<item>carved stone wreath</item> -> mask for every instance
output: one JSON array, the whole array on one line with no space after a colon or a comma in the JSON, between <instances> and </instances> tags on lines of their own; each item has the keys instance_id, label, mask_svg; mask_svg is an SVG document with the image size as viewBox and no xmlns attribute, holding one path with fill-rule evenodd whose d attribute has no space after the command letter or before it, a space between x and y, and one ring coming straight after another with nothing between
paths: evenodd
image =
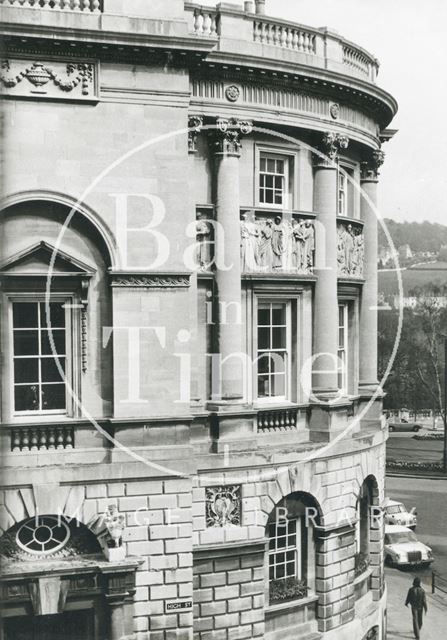
<instances>
[{"instance_id":1,"label":"carved stone wreath","mask_svg":"<svg viewBox=\"0 0 447 640\"><path fill-rule=\"evenodd\" d=\"M240 89L235 85L230 85L226 88L225 93L225 95L228 101L232 102L236 102L239 98L240 94Z\"/></svg>"},{"instance_id":2,"label":"carved stone wreath","mask_svg":"<svg viewBox=\"0 0 447 640\"><path fill-rule=\"evenodd\" d=\"M206 523L207 527L214 527L237 526L241 526L241 486L238 485L234 486L224 486L210 487L206 488Z\"/></svg>"}]
</instances>

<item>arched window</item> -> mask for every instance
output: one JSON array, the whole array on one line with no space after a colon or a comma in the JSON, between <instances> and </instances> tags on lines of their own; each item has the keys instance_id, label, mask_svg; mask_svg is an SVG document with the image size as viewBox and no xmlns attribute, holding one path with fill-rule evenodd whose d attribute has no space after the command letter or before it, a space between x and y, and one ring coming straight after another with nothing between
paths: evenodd
<instances>
[{"instance_id":1,"label":"arched window","mask_svg":"<svg viewBox=\"0 0 447 640\"><path fill-rule=\"evenodd\" d=\"M370 562L371 529L374 521L372 509L376 503L377 489L377 484L374 478L368 477L362 484L357 501L356 510L357 521L356 522L356 537L355 571L356 577L368 569Z\"/></svg>"},{"instance_id":2,"label":"arched window","mask_svg":"<svg viewBox=\"0 0 447 640\"><path fill-rule=\"evenodd\" d=\"M268 566L269 600L271 604L294 600L306 597L314 589L315 569L315 554L313 529L318 517L318 511L312 498L306 494L300 493L294 493L282 500L271 513L267 524L268 548Z\"/></svg>"}]
</instances>

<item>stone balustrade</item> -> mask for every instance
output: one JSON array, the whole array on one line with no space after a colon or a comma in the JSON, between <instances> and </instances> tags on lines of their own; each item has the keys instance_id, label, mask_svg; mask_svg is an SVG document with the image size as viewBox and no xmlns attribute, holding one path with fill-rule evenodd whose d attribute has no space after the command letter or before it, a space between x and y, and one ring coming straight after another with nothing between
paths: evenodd
<instances>
[{"instance_id":1,"label":"stone balustrade","mask_svg":"<svg viewBox=\"0 0 447 640\"><path fill-rule=\"evenodd\" d=\"M85 12L98 13L102 11L102 4L101 0L0 0L0 6L9 6L22 8L54 10L55 11L66 11Z\"/></svg>"},{"instance_id":2,"label":"stone balustrade","mask_svg":"<svg viewBox=\"0 0 447 640\"><path fill-rule=\"evenodd\" d=\"M281 57L281 51L297 55L297 61L364 79L374 83L378 73L378 61L366 51L343 39L336 33L323 28L319 29L255 14L225 3L212 8L187 1L184 6L188 19L190 33L200 37L215 37L221 39L222 48L225 49L224 41L244 40L248 48L247 52L256 54L256 49L268 45L271 49L271 57ZM265 49L259 50L259 55L266 55Z\"/></svg>"},{"instance_id":3,"label":"stone balustrade","mask_svg":"<svg viewBox=\"0 0 447 640\"><path fill-rule=\"evenodd\" d=\"M217 37L218 33L218 27L219 17L217 11L210 7L194 6L189 14L189 18L190 32L199 37Z\"/></svg>"},{"instance_id":4,"label":"stone balustrade","mask_svg":"<svg viewBox=\"0 0 447 640\"><path fill-rule=\"evenodd\" d=\"M72 425L62 425L50 425L20 426L11 428L11 452L24 452L44 450L48 451L53 450L74 449L74 429Z\"/></svg>"},{"instance_id":5,"label":"stone balustrade","mask_svg":"<svg viewBox=\"0 0 447 640\"><path fill-rule=\"evenodd\" d=\"M258 432L277 432L295 430L297 429L297 408L290 409L284 408L282 409L275 409L263 411L259 411L257 417L257 426Z\"/></svg>"},{"instance_id":6,"label":"stone balustrade","mask_svg":"<svg viewBox=\"0 0 447 640\"><path fill-rule=\"evenodd\" d=\"M289 25L267 20L261 20L255 19L253 22L253 40L262 44L268 44L283 47L308 54L316 54L316 34L310 31Z\"/></svg>"},{"instance_id":7,"label":"stone balustrade","mask_svg":"<svg viewBox=\"0 0 447 640\"><path fill-rule=\"evenodd\" d=\"M352 69L356 73L368 79L374 80L378 70L378 66L376 61L371 59L366 53L350 45L343 45L343 64Z\"/></svg>"}]
</instances>

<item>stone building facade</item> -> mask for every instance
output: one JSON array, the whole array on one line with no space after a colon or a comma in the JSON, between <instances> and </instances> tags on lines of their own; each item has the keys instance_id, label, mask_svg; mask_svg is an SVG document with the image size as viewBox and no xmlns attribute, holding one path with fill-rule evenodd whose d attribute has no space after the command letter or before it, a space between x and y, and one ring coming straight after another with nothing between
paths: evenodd
<instances>
[{"instance_id":1,"label":"stone building facade","mask_svg":"<svg viewBox=\"0 0 447 640\"><path fill-rule=\"evenodd\" d=\"M378 63L370 54L335 33L266 17L264 2L203 6L179 0L11 0L2 3L4 54L0 74L3 96L4 171L1 228L2 461L1 538L2 639L58 638L94 640L186 640L386 638L386 614L382 528L375 515L383 497L386 434L376 367L377 224L375 211L382 142L397 107L394 99L376 85Z\"/></svg>"}]
</instances>

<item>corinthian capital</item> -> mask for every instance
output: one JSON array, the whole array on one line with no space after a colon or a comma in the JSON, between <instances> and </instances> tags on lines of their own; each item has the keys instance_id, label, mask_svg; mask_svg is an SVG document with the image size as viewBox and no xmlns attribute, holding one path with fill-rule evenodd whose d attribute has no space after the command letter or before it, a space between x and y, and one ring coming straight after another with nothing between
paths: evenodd
<instances>
[{"instance_id":1,"label":"corinthian capital","mask_svg":"<svg viewBox=\"0 0 447 640\"><path fill-rule=\"evenodd\" d=\"M361 163L361 180L377 180L379 175L379 169L384 162L385 157L385 153L380 149L376 150L373 150L367 160Z\"/></svg>"},{"instance_id":2,"label":"corinthian capital","mask_svg":"<svg viewBox=\"0 0 447 640\"><path fill-rule=\"evenodd\" d=\"M251 133L253 126L252 122L245 120L239 120L232 118L231 119L218 117L216 121L216 129L213 133L215 152L230 155L239 155L240 149L242 144L241 141L242 136Z\"/></svg>"},{"instance_id":3,"label":"corinthian capital","mask_svg":"<svg viewBox=\"0 0 447 640\"><path fill-rule=\"evenodd\" d=\"M323 135L322 139L319 145L320 150L324 157L319 154L314 154L316 165L329 165L334 163L337 159L338 154L341 149L347 149L349 142L349 137L341 135L337 133L327 131Z\"/></svg>"}]
</instances>

